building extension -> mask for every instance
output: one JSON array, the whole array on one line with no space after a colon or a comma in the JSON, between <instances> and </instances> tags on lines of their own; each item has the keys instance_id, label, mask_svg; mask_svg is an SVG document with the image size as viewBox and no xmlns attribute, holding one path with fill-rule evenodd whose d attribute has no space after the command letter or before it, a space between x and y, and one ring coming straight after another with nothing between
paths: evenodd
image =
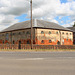
<instances>
[{"instance_id":1,"label":"building extension","mask_svg":"<svg viewBox=\"0 0 75 75\"><path fill-rule=\"evenodd\" d=\"M67 27L73 31L73 43L75 46L75 27Z\"/></svg>"}]
</instances>

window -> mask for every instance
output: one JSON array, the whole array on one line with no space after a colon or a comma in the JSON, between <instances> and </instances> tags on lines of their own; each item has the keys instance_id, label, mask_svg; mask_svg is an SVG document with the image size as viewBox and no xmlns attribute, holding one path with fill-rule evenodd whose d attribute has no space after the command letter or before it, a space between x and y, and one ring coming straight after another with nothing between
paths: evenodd
<instances>
[{"instance_id":1,"label":"window","mask_svg":"<svg viewBox=\"0 0 75 75\"><path fill-rule=\"evenodd\" d=\"M9 34L7 32L6 34L6 40L10 39L9 38Z\"/></svg>"},{"instance_id":2,"label":"window","mask_svg":"<svg viewBox=\"0 0 75 75\"><path fill-rule=\"evenodd\" d=\"M4 36L4 34L1 35Z\"/></svg>"},{"instance_id":3,"label":"window","mask_svg":"<svg viewBox=\"0 0 75 75\"><path fill-rule=\"evenodd\" d=\"M12 36L12 33L10 33L10 36Z\"/></svg>"},{"instance_id":4,"label":"window","mask_svg":"<svg viewBox=\"0 0 75 75\"><path fill-rule=\"evenodd\" d=\"M44 31L41 31L41 34L44 34Z\"/></svg>"},{"instance_id":5,"label":"window","mask_svg":"<svg viewBox=\"0 0 75 75\"><path fill-rule=\"evenodd\" d=\"M13 45L15 43L13 40Z\"/></svg>"},{"instance_id":6,"label":"window","mask_svg":"<svg viewBox=\"0 0 75 75\"><path fill-rule=\"evenodd\" d=\"M44 43L44 40L42 40L41 43Z\"/></svg>"},{"instance_id":7,"label":"window","mask_svg":"<svg viewBox=\"0 0 75 75\"><path fill-rule=\"evenodd\" d=\"M25 34L25 31L23 31L23 34Z\"/></svg>"},{"instance_id":8,"label":"window","mask_svg":"<svg viewBox=\"0 0 75 75\"><path fill-rule=\"evenodd\" d=\"M30 41L28 39L27 44L30 44Z\"/></svg>"},{"instance_id":9,"label":"window","mask_svg":"<svg viewBox=\"0 0 75 75\"><path fill-rule=\"evenodd\" d=\"M51 34L51 31L49 31L49 34Z\"/></svg>"},{"instance_id":10,"label":"window","mask_svg":"<svg viewBox=\"0 0 75 75\"><path fill-rule=\"evenodd\" d=\"M64 34L64 32L61 33Z\"/></svg>"},{"instance_id":11,"label":"window","mask_svg":"<svg viewBox=\"0 0 75 75\"><path fill-rule=\"evenodd\" d=\"M4 40L3 43L4 45Z\"/></svg>"},{"instance_id":12,"label":"window","mask_svg":"<svg viewBox=\"0 0 75 75\"><path fill-rule=\"evenodd\" d=\"M70 34L71 36L71 33Z\"/></svg>"},{"instance_id":13,"label":"window","mask_svg":"<svg viewBox=\"0 0 75 75\"><path fill-rule=\"evenodd\" d=\"M55 33L58 34L58 32Z\"/></svg>"},{"instance_id":14,"label":"window","mask_svg":"<svg viewBox=\"0 0 75 75\"><path fill-rule=\"evenodd\" d=\"M15 35L15 33L12 34Z\"/></svg>"},{"instance_id":15,"label":"window","mask_svg":"<svg viewBox=\"0 0 75 75\"><path fill-rule=\"evenodd\" d=\"M67 40L68 42L68 39Z\"/></svg>"},{"instance_id":16,"label":"window","mask_svg":"<svg viewBox=\"0 0 75 75\"><path fill-rule=\"evenodd\" d=\"M59 42L58 40L57 45L60 45L60 41Z\"/></svg>"},{"instance_id":17,"label":"window","mask_svg":"<svg viewBox=\"0 0 75 75\"><path fill-rule=\"evenodd\" d=\"M52 43L51 39L50 41L49 39L49 43Z\"/></svg>"},{"instance_id":18,"label":"window","mask_svg":"<svg viewBox=\"0 0 75 75\"><path fill-rule=\"evenodd\" d=\"M72 41L71 38L70 41Z\"/></svg>"},{"instance_id":19,"label":"window","mask_svg":"<svg viewBox=\"0 0 75 75\"><path fill-rule=\"evenodd\" d=\"M8 44L7 42L6 44Z\"/></svg>"},{"instance_id":20,"label":"window","mask_svg":"<svg viewBox=\"0 0 75 75\"><path fill-rule=\"evenodd\" d=\"M30 34L28 30L26 33L26 34Z\"/></svg>"},{"instance_id":21,"label":"window","mask_svg":"<svg viewBox=\"0 0 75 75\"><path fill-rule=\"evenodd\" d=\"M68 33L65 34L68 35Z\"/></svg>"},{"instance_id":22,"label":"window","mask_svg":"<svg viewBox=\"0 0 75 75\"><path fill-rule=\"evenodd\" d=\"M21 35L21 32L19 32L19 35Z\"/></svg>"}]
</instances>

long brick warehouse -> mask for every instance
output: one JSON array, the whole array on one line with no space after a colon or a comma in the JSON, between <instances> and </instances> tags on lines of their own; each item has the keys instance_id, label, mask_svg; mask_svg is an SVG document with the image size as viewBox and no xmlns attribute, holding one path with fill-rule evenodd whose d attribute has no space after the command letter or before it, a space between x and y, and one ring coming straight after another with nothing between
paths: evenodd
<instances>
[{"instance_id":1,"label":"long brick warehouse","mask_svg":"<svg viewBox=\"0 0 75 75\"><path fill-rule=\"evenodd\" d=\"M33 19L33 44L38 45L73 45L73 31L69 29L59 25L55 23L42 20ZM31 44L31 40L30 42L31 37L31 33L30 26L31 28L30 19L29 21L25 21L23 22L17 23L7 28L0 32L0 44L19 44L17 45L22 44Z\"/></svg>"}]
</instances>

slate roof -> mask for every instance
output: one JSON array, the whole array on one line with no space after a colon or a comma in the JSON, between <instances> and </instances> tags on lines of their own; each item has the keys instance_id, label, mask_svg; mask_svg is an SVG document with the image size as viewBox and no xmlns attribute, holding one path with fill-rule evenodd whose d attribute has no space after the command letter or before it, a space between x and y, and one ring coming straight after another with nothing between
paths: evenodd
<instances>
[{"instance_id":1,"label":"slate roof","mask_svg":"<svg viewBox=\"0 0 75 75\"><path fill-rule=\"evenodd\" d=\"M71 30L62 26L55 23L42 20L33 19L33 27L42 28L46 28L55 29L64 30L71 31ZM29 28L31 27L30 20L26 21L18 23L17 23L7 28L0 32L5 32L10 31L22 29Z\"/></svg>"},{"instance_id":2,"label":"slate roof","mask_svg":"<svg viewBox=\"0 0 75 75\"><path fill-rule=\"evenodd\" d=\"M68 27L68 29L71 29L74 33L75 31L75 27Z\"/></svg>"}]
</instances>

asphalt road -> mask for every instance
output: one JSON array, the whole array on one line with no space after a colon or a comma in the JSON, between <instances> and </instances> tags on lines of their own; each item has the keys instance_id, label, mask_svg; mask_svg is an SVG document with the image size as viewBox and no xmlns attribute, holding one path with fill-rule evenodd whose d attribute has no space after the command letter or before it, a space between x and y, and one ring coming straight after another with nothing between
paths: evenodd
<instances>
[{"instance_id":1,"label":"asphalt road","mask_svg":"<svg viewBox=\"0 0 75 75\"><path fill-rule=\"evenodd\" d=\"M75 75L75 52L0 52L0 75Z\"/></svg>"}]
</instances>

